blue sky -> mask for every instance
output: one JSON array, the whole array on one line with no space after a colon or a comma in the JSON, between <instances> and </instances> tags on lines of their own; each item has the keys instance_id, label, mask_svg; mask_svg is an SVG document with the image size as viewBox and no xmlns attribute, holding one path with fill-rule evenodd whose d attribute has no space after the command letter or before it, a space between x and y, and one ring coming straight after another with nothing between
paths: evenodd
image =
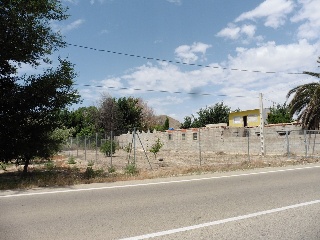
<instances>
[{"instance_id":1,"label":"blue sky","mask_svg":"<svg viewBox=\"0 0 320 240\"><path fill-rule=\"evenodd\" d=\"M63 34L67 43L94 48L107 51L97 51L69 45L55 54L73 61L78 76L75 80L83 100L82 104L73 107L97 105L102 93L116 97L131 96L143 98L157 114L165 114L182 121L184 117L196 113L199 109L222 101L233 109L239 108L243 110L259 108L259 92L263 93L265 107L272 106L273 102L284 104L288 90L298 85L313 81L317 79L303 75L289 73L299 73L303 71L319 71L317 60L320 55L320 0L228 0L62 0L63 4L69 7L70 18L66 21L52 23L53 28ZM117 53L108 53L107 50ZM136 56L150 57L151 59ZM168 60L158 61L154 59Z\"/></svg>"}]
</instances>

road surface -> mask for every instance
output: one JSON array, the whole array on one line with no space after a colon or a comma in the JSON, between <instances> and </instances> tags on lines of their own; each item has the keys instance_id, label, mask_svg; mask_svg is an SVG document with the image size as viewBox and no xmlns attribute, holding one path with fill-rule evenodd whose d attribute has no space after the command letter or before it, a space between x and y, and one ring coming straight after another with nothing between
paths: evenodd
<instances>
[{"instance_id":1,"label":"road surface","mask_svg":"<svg viewBox=\"0 0 320 240\"><path fill-rule=\"evenodd\" d=\"M36 189L24 191L0 191L0 239L8 240L25 239L175 239L311 239L320 239L320 164L307 165L282 168L270 168L224 173L220 173L138 181L84 185L65 188Z\"/></svg>"}]
</instances>

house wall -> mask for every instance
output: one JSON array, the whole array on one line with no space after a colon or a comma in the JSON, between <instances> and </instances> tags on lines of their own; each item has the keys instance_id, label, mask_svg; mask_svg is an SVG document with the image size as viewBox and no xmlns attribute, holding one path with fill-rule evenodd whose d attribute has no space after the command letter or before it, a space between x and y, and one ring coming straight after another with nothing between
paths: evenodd
<instances>
[{"instance_id":1,"label":"house wall","mask_svg":"<svg viewBox=\"0 0 320 240\"><path fill-rule=\"evenodd\" d=\"M260 113L259 109L253 109L255 110L250 110L238 112L233 112L229 114L229 126L232 127L244 127L244 123L243 118L245 116L247 116L247 126L250 127L259 126L260 124L260 119L259 115Z\"/></svg>"}]
</instances>

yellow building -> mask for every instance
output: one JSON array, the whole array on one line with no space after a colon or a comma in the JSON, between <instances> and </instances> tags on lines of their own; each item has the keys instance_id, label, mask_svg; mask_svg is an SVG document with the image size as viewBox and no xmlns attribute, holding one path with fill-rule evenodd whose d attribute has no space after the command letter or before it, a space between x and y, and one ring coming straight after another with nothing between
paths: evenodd
<instances>
[{"instance_id":1,"label":"yellow building","mask_svg":"<svg viewBox=\"0 0 320 240\"><path fill-rule=\"evenodd\" d=\"M260 125L260 110L258 109L253 109L255 110L250 110L235 112L230 113L229 116L229 126L232 127L255 127ZM270 110L268 109L264 109L264 119L265 119ZM264 121L266 124L266 120Z\"/></svg>"}]
</instances>

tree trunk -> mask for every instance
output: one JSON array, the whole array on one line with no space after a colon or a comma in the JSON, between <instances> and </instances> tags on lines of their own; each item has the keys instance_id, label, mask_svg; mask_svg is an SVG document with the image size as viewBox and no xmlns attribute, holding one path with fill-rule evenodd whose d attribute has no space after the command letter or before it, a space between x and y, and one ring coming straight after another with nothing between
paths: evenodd
<instances>
[{"instance_id":1,"label":"tree trunk","mask_svg":"<svg viewBox=\"0 0 320 240\"><path fill-rule=\"evenodd\" d=\"M23 170L23 174L27 174L28 170L28 166L30 162L30 160L28 157L25 161L24 169Z\"/></svg>"}]
</instances>

